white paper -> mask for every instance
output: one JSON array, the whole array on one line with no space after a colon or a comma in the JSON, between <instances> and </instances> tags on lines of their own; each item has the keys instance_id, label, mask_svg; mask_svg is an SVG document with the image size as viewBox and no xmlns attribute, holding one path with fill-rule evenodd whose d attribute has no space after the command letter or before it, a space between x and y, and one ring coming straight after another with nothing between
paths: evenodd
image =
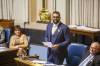
<instances>
[{"instance_id":1,"label":"white paper","mask_svg":"<svg viewBox=\"0 0 100 66\"><path fill-rule=\"evenodd\" d=\"M51 64L44 64L44 66L66 66L64 65L58 65L50 63Z\"/></svg>"},{"instance_id":2,"label":"white paper","mask_svg":"<svg viewBox=\"0 0 100 66\"><path fill-rule=\"evenodd\" d=\"M91 31L96 32L100 31L100 29L92 28L84 26L79 26L73 25L69 25L70 28L74 28L82 30Z\"/></svg>"},{"instance_id":3,"label":"white paper","mask_svg":"<svg viewBox=\"0 0 100 66\"><path fill-rule=\"evenodd\" d=\"M58 66L58 65L51 63L47 63L47 61L39 60L34 60L31 62L39 64L43 64L43 66Z\"/></svg>"},{"instance_id":4,"label":"white paper","mask_svg":"<svg viewBox=\"0 0 100 66\"><path fill-rule=\"evenodd\" d=\"M57 66L54 64L46 64L43 66Z\"/></svg>"},{"instance_id":5,"label":"white paper","mask_svg":"<svg viewBox=\"0 0 100 66\"><path fill-rule=\"evenodd\" d=\"M47 61L35 60L31 61L34 63L45 64L47 63Z\"/></svg>"},{"instance_id":6,"label":"white paper","mask_svg":"<svg viewBox=\"0 0 100 66\"><path fill-rule=\"evenodd\" d=\"M5 49L7 47L0 47L0 49Z\"/></svg>"},{"instance_id":7,"label":"white paper","mask_svg":"<svg viewBox=\"0 0 100 66\"><path fill-rule=\"evenodd\" d=\"M9 48L4 47L0 47L0 52L4 51Z\"/></svg>"},{"instance_id":8,"label":"white paper","mask_svg":"<svg viewBox=\"0 0 100 66\"><path fill-rule=\"evenodd\" d=\"M51 63L46 62L48 61L38 60L34 60L31 62L39 64L43 64L43 66L66 66L64 65L58 65Z\"/></svg>"},{"instance_id":9,"label":"white paper","mask_svg":"<svg viewBox=\"0 0 100 66\"><path fill-rule=\"evenodd\" d=\"M52 43L50 42L42 42L44 45L48 47L52 47Z\"/></svg>"}]
</instances>

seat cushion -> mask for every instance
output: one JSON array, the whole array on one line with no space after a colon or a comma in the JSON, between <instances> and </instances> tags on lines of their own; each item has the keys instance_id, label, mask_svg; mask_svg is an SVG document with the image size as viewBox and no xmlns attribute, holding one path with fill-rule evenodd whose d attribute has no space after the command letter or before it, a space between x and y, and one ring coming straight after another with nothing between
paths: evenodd
<instances>
[{"instance_id":1,"label":"seat cushion","mask_svg":"<svg viewBox=\"0 0 100 66\"><path fill-rule=\"evenodd\" d=\"M81 58L77 56L73 56L71 61L73 61L70 63L75 65L75 66L79 64L81 60Z\"/></svg>"}]
</instances>

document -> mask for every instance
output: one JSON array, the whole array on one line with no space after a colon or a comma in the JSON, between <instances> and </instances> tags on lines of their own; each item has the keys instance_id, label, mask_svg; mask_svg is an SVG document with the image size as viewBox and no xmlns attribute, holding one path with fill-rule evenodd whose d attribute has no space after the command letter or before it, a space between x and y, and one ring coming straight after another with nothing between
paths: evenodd
<instances>
[{"instance_id":1,"label":"document","mask_svg":"<svg viewBox=\"0 0 100 66\"><path fill-rule=\"evenodd\" d=\"M42 64L44 66L58 66L58 65L51 63L46 62L48 61L38 60L34 60L32 61L33 63Z\"/></svg>"},{"instance_id":2,"label":"document","mask_svg":"<svg viewBox=\"0 0 100 66\"><path fill-rule=\"evenodd\" d=\"M31 61L34 63L42 64L46 64L47 62L48 61L36 60Z\"/></svg>"},{"instance_id":3,"label":"document","mask_svg":"<svg viewBox=\"0 0 100 66\"><path fill-rule=\"evenodd\" d=\"M48 47L52 47L52 43L50 42L42 42L44 45Z\"/></svg>"},{"instance_id":4,"label":"document","mask_svg":"<svg viewBox=\"0 0 100 66\"><path fill-rule=\"evenodd\" d=\"M9 48L4 47L0 47L0 52L7 50Z\"/></svg>"},{"instance_id":5,"label":"document","mask_svg":"<svg viewBox=\"0 0 100 66\"><path fill-rule=\"evenodd\" d=\"M50 63L48 65L48 63L43 66L56 66L56 64Z\"/></svg>"},{"instance_id":6,"label":"document","mask_svg":"<svg viewBox=\"0 0 100 66\"><path fill-rule=\"evenodd\" d=\"M0 49L6 49L6 47L0 47Z\"/></svg>"}]
</instances>

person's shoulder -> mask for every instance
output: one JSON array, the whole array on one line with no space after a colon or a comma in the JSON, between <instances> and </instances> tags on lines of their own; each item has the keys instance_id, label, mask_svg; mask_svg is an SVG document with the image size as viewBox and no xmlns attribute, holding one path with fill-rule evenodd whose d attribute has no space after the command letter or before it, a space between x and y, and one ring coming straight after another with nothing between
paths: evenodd
<instances>
[{"instance_id":1,"label":"person's shoulder","mask_svg":"<svg viewBox=\"0 0 100 66\"><path fill-rule=\"evenodd\" d=\"M51 25L53 23L49 22L48 21L47 25Z\"/></svg>"},{"instance_id":2,"label":"person's shoulder","mask_svg":"<svg viewBox=\"0 0 100 66\"><path fill-rule=\"evenodd\" d=\"M0 30L3 31L5 29L1 26L0 25Z\"/></svg>"},{"instance_id":3,"label":"person's shoulder","mask_svg":"<svg viewBox=\"0 0 100 66\"><path fill-rule=\"evenodd\" d=\"M16 38L16 35L12 35L11 37L12 39Z\"/></svg>"},{"instance_id":4,"label":"person's shoulder","mask_svg":"<svg viewBox=\"0 0 100 66\"><path fill-rule=\"evenodd\" d=\"M64 29L68 29L70 28L66 25L62 23L60 23L62 28Z\"/></svg>"},{"instance_id":5,"label":"person's shoulder","mask_svg":"<svg viewBox=\"0 0 100 66\"><path fill-rule=\"evenodd\" d=\"M27 37L26 34L22 34L21 37Z\"/></svg>"},{"instance_id":6,"label":"person's shoulder","mask_svg":"<svg viewBox=\"0 0 100 66\"><path fill-rule=\"evenodd\" d=\"M51 27L52 23L50 22L48 22L47 27L47 29Z\"/></svg>"},{"instance_id":7,"label":"person's shoulder","mask_svg":"<svg viewBox=\"0 0 100 66\"><path fill-rule=\"evenodd\" d=\"M100 56L100 52L96 54L96 56Z\"/></svg>"},{"instance_id":8,"label":"person's shoulder","mask_svg":"<svg viewBox=\"0 0 100 66\"><path fill-rule=\"evenodd\" d=\"M94 57L95 62L100 63L100 54L95 55L95 59Z\"/></svg>"}]
</instances>

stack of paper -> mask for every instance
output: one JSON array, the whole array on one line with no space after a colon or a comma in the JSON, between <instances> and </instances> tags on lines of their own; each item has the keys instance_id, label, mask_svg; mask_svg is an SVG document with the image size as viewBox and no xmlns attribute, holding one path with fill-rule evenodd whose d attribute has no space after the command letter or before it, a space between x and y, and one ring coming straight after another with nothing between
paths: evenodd
<instances>
[{"instance_id":1,"label":"stack of paper","mask_svg":"<svg viewBox=\"0 0 100 66\"><path fill-rule=\"evenodd\" d=\"M69 28L75 28L80 30L93 31L95 32L100 31L100 29L92 28L84 26L71 25L69 25Z\"/></svg>"},{"instance_id":2,"label":"stack of paper","mask_svg":"<svg viewBox=\"0 0 100 66\"><path fill-rule=\"evenodd\" d=\"M35 60L31 61L34 63L42 64L46 64L47 62L47 61Z\"/></svg>"},{"instance_id":3,"label":"stack of paper","mask_svg":"<svg viewBox=\"0 0 100 66\"><path fill-rule=\"evenodd\" d=\"M44 45L48 47L52 47L52 43L50 42L42 42Z\"/></svg>"},{"instance_id":4,"label":"stack of paper","mask_svg":"<svg viewBox=\"0 0 100 66\"><path fill-rule=\"evenodd\" d=\"M47 61L38 60L34 60L31 62L38 64L42 64L44 66L65 66L63 65L57 65L52 63L48 63Z\"/></svg>"},{"instance_id":5,"label":"stack of paper","mask_svg":"<svg viewBox=\"0 0 100 66\"><path fill-rule=\"evenodd\" d=\"M66 66L64 65L57 65L52 63L46 62L48 61L38 60L34 60L31 62L38 64L42 64L44 66Z\"/></svg>"}]
</instances>

